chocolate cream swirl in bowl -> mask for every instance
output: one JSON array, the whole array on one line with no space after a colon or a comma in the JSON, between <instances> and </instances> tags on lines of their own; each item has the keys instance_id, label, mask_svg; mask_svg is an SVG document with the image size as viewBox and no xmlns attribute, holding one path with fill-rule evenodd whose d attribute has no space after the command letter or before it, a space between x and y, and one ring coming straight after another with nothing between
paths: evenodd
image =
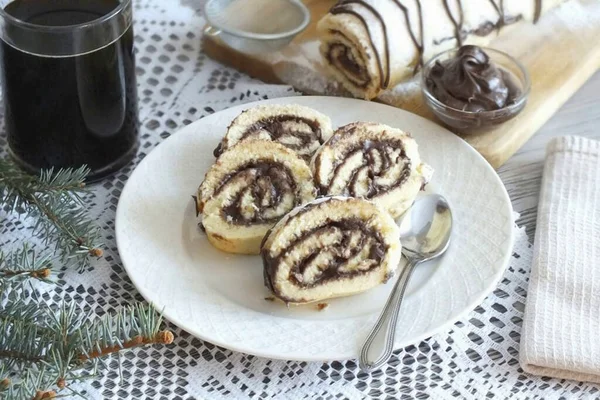
<instances>
[{"instance_id":1,"label":"chocolate cream swirl in bowl","mask_svg":"<svg viewBox=\"0 0 600 400\"><path fill-rule=\"evenodd\" d=\"M510 73L492 63L489 56L480 48L476 46L468 45L460 48L454 57L441 62L437 62L432 66L426 79L426 85L433 96L446 105L455 109L471 112L491 111L501 109L514 103L521 93L520 89Z\"/></svg>"}]
</instances>

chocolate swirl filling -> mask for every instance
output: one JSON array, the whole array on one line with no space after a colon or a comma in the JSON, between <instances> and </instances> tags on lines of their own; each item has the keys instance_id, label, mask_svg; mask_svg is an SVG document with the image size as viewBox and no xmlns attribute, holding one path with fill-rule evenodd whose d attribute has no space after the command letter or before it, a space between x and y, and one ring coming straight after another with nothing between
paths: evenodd
<instances>
[{"instance_id":1,"label":"chocolate swirl filling","mask_svg":"<svg viewBox=\"0 0 600 400\"><path fill-rule=\"evenodd\" d=\"M365 61L359 53L358 60L350 48L345 44L341 42L330 42L326 52L327 61L343 73L345 77L358 87L364 88L369 85L371 78L365 65ZM341 37L346 37L340 31L332 30L332 33Z\"/></svg>"},{"instance_id":2,"label":"chocolate swirl filling","mask_svg":"<svg viewBox=\"0 0 600 400\"><path fill-rule=\"evenodd\" d=\"M331 194L365 198L369 199L401 186L410 176L411 166L411 161L407 155L401 141L389 139L388 140L372 141L368 140L347 149L342 157L338 157L333 167L333 173L328 182L318 182L320 193L324 195ZM318 157L315 166L315 176L320 177L320 172L322 159Z\"/></svg>"},{"instance_id":3,"label":"chocolate swirl filling","mask_svg":"<svg viewBox=\"0 0 600 400\"><path fill-rule=\"evenodd\" d=\"M278 115L254 122L242 135L239 140L241 141L264 132L268 133L271 140L278 142L287 147L295 151L305 158L310 156L323 142L321 128L317 121L302 117L291 115ZM222 143L213 151L214 157L219 157L224 150Z\"/></svg>"},{"instance_id":4,"label":"chocolate swirl filling","mask_svg":"<svg viewBox=\"0 0 600 400\"><path fill-rule=\"evenodd\" d=\"M216 191L217 195L225 190L230 190L229 202L223 205L221 212L223 218L231 223L241 225L250 225L260 223L273 223L277 221L299 203L296 193L297 185L290 170L284 164L268 160L257 160L242 167L224 177Z\"/></svg>"},{"instance_id":5,"label":"chocolate swirl filling","mask_svg":"<svg viewBox=\"0 0 600 400\"><path fill-rule=\"evenodd\" d=\"M332 280L351 278L357 275L365 274L381 264L388 249L380 233L368 227L365 221L357 219L344 219L337 221L331 221L306 232L302 232L289 246L276 257L272 257L263 249L262 253L265 283L267 287L273 291L273 281L281 263L291 264L288 280L298 287L306 288L318 286Z\"/></svg>"}]
</instances>

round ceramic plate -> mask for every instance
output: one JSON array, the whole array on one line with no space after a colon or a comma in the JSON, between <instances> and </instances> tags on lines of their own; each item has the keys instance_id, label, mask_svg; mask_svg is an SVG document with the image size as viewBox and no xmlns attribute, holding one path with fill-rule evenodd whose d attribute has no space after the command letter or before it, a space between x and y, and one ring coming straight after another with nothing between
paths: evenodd
<instances>
[{"instance_id":1,"label":"round ceramic plate","mask_svg":"<svg viewBox=\"0 0 600 400\"><path fill-rule=\"evenodd\" d=\"M422 159L434 167L435 174L427 190L445 195L452 208L455 224L451 246L443 258L418 267L413 274L400 315L395 346L399 348L422 340L440 331L448 330L455 321L478 305L496 286L507 265L513 242L513 221L511 204L502 182L489 164L472 148L458 137L434 123L399 109L376 103L350 99L326 97L292 97L238 106L211 115L193 123L172 136L150 153L132 174L121 196L117 210L116 229L118 247L122 261L130 277L142 295L164 312L166 318L197 337L232 350L277 359L321 361L355 358L363 341L374 323L393 285L393 280L363 294L328 301L329 307L319 312L314 304L288 308L281 303L264 300L271 295L263 285L261 259L257 256L242 256L223 253L213 248L199 228L191 198L214 160L212 153L232 119L243 110L258 104L293 103L312 107L330 116L335 127L358 120L379 122L403 129L413 134L419 145Z\"/></svg>"}]
</instances>

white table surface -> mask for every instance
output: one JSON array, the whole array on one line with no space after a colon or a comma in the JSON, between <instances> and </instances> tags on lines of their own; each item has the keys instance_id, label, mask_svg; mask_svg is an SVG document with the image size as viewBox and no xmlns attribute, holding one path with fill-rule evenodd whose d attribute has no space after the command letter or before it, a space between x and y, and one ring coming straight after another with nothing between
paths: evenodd
<instances>
[{"instance_id":1,"label":"white table surface","mask_svg":"<svg viewBox=\"0 0 600 400\"><path fill-rule=\"evenodd\" d=\"M568 135L577 135L600 140L600 72L596 72L568 102L514 155L497 171L506 186L516 212L520 213L520 218L516 221L520 226L525 225L530 241L533 241L537 214L537 207L544 162L546 145L554 137Z\"/></svg>"}]
</instances>

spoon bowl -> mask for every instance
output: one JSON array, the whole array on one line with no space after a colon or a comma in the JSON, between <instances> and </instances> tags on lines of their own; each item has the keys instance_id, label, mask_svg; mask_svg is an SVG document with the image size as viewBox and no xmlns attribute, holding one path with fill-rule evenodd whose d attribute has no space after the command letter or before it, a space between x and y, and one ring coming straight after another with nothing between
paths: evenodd
<instances>
[{"instance_id":1,"label":"spoon bowl","mask_svg":"<svg viewBox=\"0 0 600 400\"><path fill-rule=\"evenodd\" d=\"M452 214L449 206L445 198L440 195L431 195L419 198L403 217L400 223L400 235L401 243L403 247L402 251L406 258L412 258L419 257L422 261L426 261L439 255L445 252L450 242L452 222Z\"/></svg>"},{"instance_id":2,"label":"spoon bowl","mask_svg":"<svg viewBox=\"0 0 600 400\"><path fill-rule=\"evenodd\" d=\"M444 254L450 243L453 222L451 210L445 198L440 195L430 195L419 198L404 215L400 223L400 240L403 247L402 253L409 261L401 272L376 323L362 347L359 359L359 366L364 371L369 372L385 364L392 354L399 312L407 285L413 270L420 263L431 260ZM383 350L379 350L382 340L377 341L383 336ZM372 353L380 356L374 357Z\"/></svg>"}]
</instances>

